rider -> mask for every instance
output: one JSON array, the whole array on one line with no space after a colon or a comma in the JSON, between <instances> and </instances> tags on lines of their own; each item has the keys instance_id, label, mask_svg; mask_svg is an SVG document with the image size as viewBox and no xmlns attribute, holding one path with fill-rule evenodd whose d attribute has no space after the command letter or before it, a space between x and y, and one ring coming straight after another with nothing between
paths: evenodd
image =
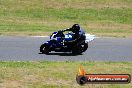
<instances>
[{"instance_id":1,"label":"rider","mask_svg":"<svg viewBox=\"0 0 132 88\"><path fill-rule=\"evenodd\" d=\"M86 35L85 37L85 32L83 30L80 26L79 24L74 24L72 27L65 30L63 31L72 31L73 33L73 40L71 41L65 41L66 46L67 45L70 45L72 47L74 45L78 45L83 42L85 41Z\"/></svg>"}]
</instances>

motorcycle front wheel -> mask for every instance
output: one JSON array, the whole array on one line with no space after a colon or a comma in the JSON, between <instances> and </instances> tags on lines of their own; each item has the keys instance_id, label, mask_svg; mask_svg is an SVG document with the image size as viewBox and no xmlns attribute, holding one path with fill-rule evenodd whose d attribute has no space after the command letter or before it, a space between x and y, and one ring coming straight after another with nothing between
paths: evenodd
<instances>
[{"instance_id":1,"label":"motorcycle front wheel","mask_svg":"<svg viewBox=\"0 0 132 88\"><path fill-rule=\"evenodd\" d=\"M40 52L44 54L49 54L49 46L48 46L44 44L43 43L40 47Z\"/></svg>"}]
</instances>

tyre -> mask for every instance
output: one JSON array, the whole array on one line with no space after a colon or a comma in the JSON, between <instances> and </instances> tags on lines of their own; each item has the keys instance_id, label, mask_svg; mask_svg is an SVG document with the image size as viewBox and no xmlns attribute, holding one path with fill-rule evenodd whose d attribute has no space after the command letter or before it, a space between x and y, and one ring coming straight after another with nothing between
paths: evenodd
<instances>
[{"instance_id":1,"label":"tyre","mask_svg":"<svg viewBox=\"0 0 132 88\"><path fill-rule=\"evenodd\" d=\"M83 44L73 48L72 53L73 54L81 54L86 51L88 47L88 43L85 43Z\"/></svg>"},{"instance_id":2,"label":"tyre","mask_svg":"<svg viewBox=\"0 0 132 88\"><path fill-rule=\"evenodd\" d=\"M49 46L48 46L44 44L43 43L40 47L40 52L42 52L44 54L49 54Z\"/></svg>"},{"instance_id":3,"label":"tyre","mask_svg":"<svg viewBox=\"0 0 132 88\"><path fill-rule=\"evenodd\" d=\"M82 49L84 53L88 48L88 43L84 43L82 46Z\"/></svg>"},{"instance_id":4,"label":"tyre","mask_svg":"<svg viewBox=\"0 0 132 88\"><path fill-rule=\"evenodd\" d=\"M81 46L77 46L79 47L74 47L72 51L72 54L82 54L83 51Z\"/></svg>"}]
</instances>

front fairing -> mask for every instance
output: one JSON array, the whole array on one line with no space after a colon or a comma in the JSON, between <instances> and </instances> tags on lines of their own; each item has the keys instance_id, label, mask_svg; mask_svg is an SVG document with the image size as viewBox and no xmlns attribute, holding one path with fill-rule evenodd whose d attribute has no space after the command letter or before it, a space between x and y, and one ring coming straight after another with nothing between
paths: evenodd
<instances>
[{"instance_id":1,"label":"front fairing","mask_svg":"<svg viewBox=\"0 0 132 88\"><path fill-rule=\"evenodd\" d=\"M63 39L64 35L63 32L53 32L51 36L50 35L50 40L57 40L55 41L59 42Z\"/></svg>"},{"instance_id":2,"label":"front fairing","mask_svg":"<svg viewBox=\"0 0 132 88\"><path fill-rule=\"evenodd\" d=\"M47 45L51 45L51 43L52 42L48 41L43 44Z\"/></svg>"},{"instance_id":3,"label":"front fairing","mask_svg":"<svg viewBox=\"0 0 132 88\"><path fill-rule=\"evenodd\" d=\"M73 39L73 34L69 32L68 34L65 34L65 41L72 41Z\"/></svg>"}]
</instances>

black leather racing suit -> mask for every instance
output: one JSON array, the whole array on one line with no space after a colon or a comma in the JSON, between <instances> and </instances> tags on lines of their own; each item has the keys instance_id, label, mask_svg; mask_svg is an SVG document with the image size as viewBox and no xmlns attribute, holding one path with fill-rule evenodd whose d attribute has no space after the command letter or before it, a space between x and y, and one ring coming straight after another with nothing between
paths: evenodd
<instances>
[{"instance_id":1,"label":"black leather racing suit","mask_svg":"<svg viewBox=\"0 0 132 88\"><path fill-rule=\"evenodd\" d=\"M69 46L69 48L73 48L73 46L77 46L82 43L85 42L86 37L85 34L85 33L81 27L79 31L75 31L71 29L73 28L69 28L69 29L64 30L67 31L72 31L73 33L73 40L71 41L65 41L65 43L64 44Z\"/></svg>"}]
</instances>

